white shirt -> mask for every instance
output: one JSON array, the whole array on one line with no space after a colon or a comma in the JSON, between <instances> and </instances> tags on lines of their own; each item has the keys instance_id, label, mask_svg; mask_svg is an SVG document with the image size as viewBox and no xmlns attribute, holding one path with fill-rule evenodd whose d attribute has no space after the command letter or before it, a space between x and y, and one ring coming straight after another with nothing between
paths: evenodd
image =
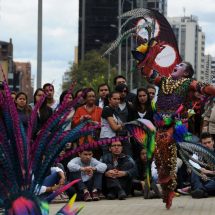
<instances>
[{"instance_id":1,"label":"white shirt","mask_svg":"<svg viewBox=\"0 0 215 215\"><path fill-rule=\"evenodd\" d=\"M189 160L189 163L194 167L197 169L200 169L202 167L200 165L191 160ZM195 154L193 154L192 158L196 159L194 160L199 160L198 156Z\"/></svg>"},{"instance_id":2,"label":"white shirt","mask_svg":"<svg viewBox=\"0 0 215 215\"><path fill-rule=\"evenodd\" d=\"M57 101L51 106L50 107L52 108L53 114L59 105Z\"/></svg>"},{"instance_id":3,"label":"white shirt","mask_svg":"<svg viewBox=\"0 0 215 215\"><path fill-rule=\"evenodd\" d=\"M142 113L138 112L139 115L142 120L143 118L146 114L146 112Z\"/></svg>"},{"instance_id":4,"label":"white shirt","mask_svg":"<svg viewBox=\"0 0 215 215\"><path fill-rule=\"evenodd\" d=\"M126 103L122 104L124 105L120 104L119 103L119 107L121 111L124 110L124 109L126 105Z\"/></svg>"},{"instance_id":5,"label":"white shirt","mask_svg":"<svg viewBox=\"0 0 215 215\"><path fill-rule=\"evenodd\" d=\"M103 109L104 105L104 103L101 99L100 97L99 100L99 107Z\"/></svg>"}]
</instances>

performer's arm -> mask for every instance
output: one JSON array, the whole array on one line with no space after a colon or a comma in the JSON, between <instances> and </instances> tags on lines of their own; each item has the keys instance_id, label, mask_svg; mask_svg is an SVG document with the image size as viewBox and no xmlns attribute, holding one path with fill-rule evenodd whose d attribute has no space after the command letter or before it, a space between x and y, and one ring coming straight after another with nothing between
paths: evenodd
<instances>
[{"instance_id":1,"label":"performer's arm","mask_svg":"<svg viewBox=\"0 0 215 215\"><path fill-rule=\"evenodd\" d=\"M164 42L160 42L159 40L159 42L155 47L148 60L146 63L146 65L141 69L141 73L143 77L147 79L150 84L159 85L160 81L161 81L161 77L159 73L155 70L153 70L152 66L153 66L156 56L165 48L164 46Z\"/></svg>"},{"instance_id":2,"label":"performer's arm","mask_svg":"<svg viewBox=\"0 0 215 215\"><path fill-rule=\"evenodd\" d=\"M201 94L206 95L204 94L208 95L215 96L215 87L209 84L201 82L195 81L193 81L190 86L190 90L196 91Z\"/></svg>"}]
</instances>

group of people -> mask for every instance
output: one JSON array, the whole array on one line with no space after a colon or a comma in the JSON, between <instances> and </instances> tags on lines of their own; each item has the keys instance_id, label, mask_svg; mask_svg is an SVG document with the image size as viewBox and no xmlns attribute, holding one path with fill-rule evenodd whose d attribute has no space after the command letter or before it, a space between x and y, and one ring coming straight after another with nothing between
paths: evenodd
<instances>
[{"instance_id":1,"label":"group of people","mask_svg":"<svg viewBox=\"0 0 215 215\"><path fill-rule=\"evenodd\" d=\"M151 164L151 190L149 187L146 177L146 166L147 164L146 151L134 138L126 138L120 141L117 141L97 147L85 149L77 154L68 157L64 159L54 167L52 167L50 173L47 177L39 194L41 199L45 199L51 192L56 191L70 181L81 179L74 187L67 190L67 196L72 197L75 191L78 195L78 198L87 201L98 201L101 193L108 199L125 199L129 194L134 195L134 191L138 190L142 192L145 199L157 197L162 198L162 190L158 180L158 174L154 160ZM61 157L75 148L99 140L106 140L119 137L127 137L128 133L122 123L133 121L139 119L146 119L155 124L151 104L156 94L156 88L150 84L144 87L139 87L136 94L129 92L125 77L120 75L114 78L115 91L111 91L109 86L104 83L100 85L97 90L98 97L97 99L95 89L89 88L84 95L85 89L79 89L75 94L71 93L68 97L66 102L69 102L76 98L80 98L78 102L67 117L66 121L71 121L65 129L68 130L73 128L90 119L84 126L105 125L100 129L96 129L89 135L82 137L71 143L67 143L65 150L60 153L58 157ZM57 110L59 105L68 94L68 90L64 91L59 98L59 103L54 98L54 86L47 82L42 88L38 88L34 94L34 102L29 104L27 95L23 92L10 92L17 107L18 114L23 125L25 132L27 132L27 124L32 111L39 101L42 96L47 92L47 96L41 105L37 112L37 116L34 122L34 128L32 132L32 139L35 139L50 116ZM179 156L177 159L178 191L183 194L191 194L193 198L206 196L214 192L215 181L203 181L197 176L189 171ZM212 135L199 129L199 122L204 123L198 117L202 108L201 101L198 93L195 93L194 97L190 105L196 113L191 121L189 128L192 132L201 137L201 144L214 151L213 144L214 144ZM194 163L195 168L200 169L207 175L213 175L213 172L202 168ZM0 89L4 94L4 86L0 82ZM5 117L1 115L2 120Z\"/></svg>"}]
</instances>

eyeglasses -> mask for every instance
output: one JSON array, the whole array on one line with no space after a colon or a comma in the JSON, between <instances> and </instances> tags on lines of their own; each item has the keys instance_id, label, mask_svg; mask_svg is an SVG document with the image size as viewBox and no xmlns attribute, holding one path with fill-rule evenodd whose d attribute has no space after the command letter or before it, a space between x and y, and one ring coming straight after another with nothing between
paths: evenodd
<instances>
[{"instance_id":1,"label":"eyeglasses","mask_svg":"<svg viewBox=\"0 0 215 215\"><path fill-rule=\"evenodd\" d=\"M122 145L114 145L110 146L115 148L118 147L122 147Z\"/></svg>"}]
</instances>

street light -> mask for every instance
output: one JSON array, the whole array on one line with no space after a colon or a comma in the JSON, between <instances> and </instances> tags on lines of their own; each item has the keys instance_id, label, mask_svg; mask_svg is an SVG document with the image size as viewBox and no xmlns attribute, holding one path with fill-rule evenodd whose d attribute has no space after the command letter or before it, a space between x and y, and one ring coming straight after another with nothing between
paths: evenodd
<instances>
[{"instance_id":1,"label":"street light","mask_svg":"<svg viewBox=\"0 0 215 215\"><path fill-rule=\"evenodd\" d=\"M109 51L108 56L108 85L110 81L110 55L111 55ZM105 45L109 47L110 47L110 46L104 43L97 39L95 39L95 42L97 42Z\"/></svg>"}]
</instances>

